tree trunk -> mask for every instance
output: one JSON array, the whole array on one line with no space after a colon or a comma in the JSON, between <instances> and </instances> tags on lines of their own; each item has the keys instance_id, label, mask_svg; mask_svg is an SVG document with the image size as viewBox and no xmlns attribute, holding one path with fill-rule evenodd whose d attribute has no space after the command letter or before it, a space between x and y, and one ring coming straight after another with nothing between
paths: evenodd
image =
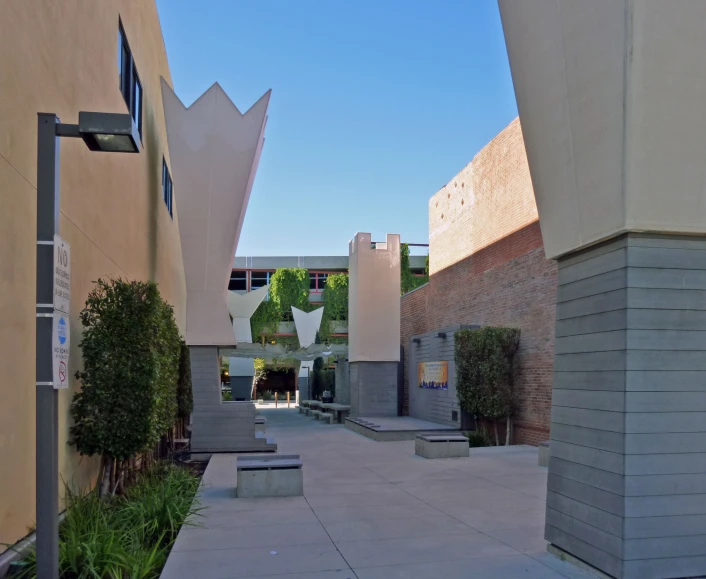
<instances>
[{"instance_id":1,"label":"tree trunk","mask_svg":"<svg viewBox=\"0 0 706 579\"><path fill-rule=\"evenodd\" d=\"M494 423L493 421L494 426L495 442L496 446L499 446L499 439L498 424L498 420L494 418Z\"/></svg>"},{"instance_id":2,"label":"tree trunk","mask_svg":"<svg viewBox=\"0 0 706 579\"><path fill-rule=\"evenodd\" d=\"M111 494L115 495L119 487L120 487L124 472L124 460L115 460L115 475L114 480L111 484L112 488L112 492Z\"/></svg>"},{"instance_id":3,"label":"tree trunk","mask_svg":"<svg viewBox=\"0 0 706 579\"><path fill-rule=\"evenodd\" d=\"M506 435L505 446L509 446L510 445L511 433L511 423L512 419L509 415L506 419L507 420L506 425Z\"/></svg>"},{"instance_id":4,"label":"tree trunk","mask_svg":"<svg viewBox=\"0 0 706 579\"><path fill-rule=\"evenodd\" d=\"M101 497L105 496L109 493L110 487L110 481L113 464L113 458L105 454L103 460L104 461L103 474L101 485L99 490L99 494Z\"/></svg>"}]
</instances>

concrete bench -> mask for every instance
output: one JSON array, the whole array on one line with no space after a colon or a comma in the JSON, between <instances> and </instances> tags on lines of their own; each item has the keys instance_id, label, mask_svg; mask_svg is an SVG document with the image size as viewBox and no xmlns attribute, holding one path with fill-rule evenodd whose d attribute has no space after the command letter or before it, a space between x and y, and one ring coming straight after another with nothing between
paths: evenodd
<instances>
[{"instance_id":1,"label":"concrete bench","mask_svg":"<svg viewBox=\"0 0 706 579\"><path fill-rule=\"evenodd\" d=\"M444 458L469 457L469 443L467 438L463 435L451 434L446 435L442 434L427 435L419 434L415 440L415 455L429 459Z\"/></svg>"},{"instance_id":2,"label":"concrete bench","mask_svg":"<svg viewBox=\"0 0 706 579\"><path fill-rule=\"evenodd\" d=\"M303 495L303 465L299 455L258 455L254 456L239 456L237 460L237 480L236 497L241 498L299 496Z\"/></svg>"},{"instance_id":3,"label":"concrete bench","mask_svg":"<svg viewBox=\"0 0 706 579\"><path fill-rule=\"evenodd\" d=\"M310 410L310 415L314 417L317 420L319 420L322 414L326 414L323 411L319 410Z\"/></svg>"},{"instance_id":4,"label":"concrete bench","mask_svg":"<svg viewBox=\"0 0 706 579\"><path fill-rule=\"evenodd\" d=\"M544 441L538 445L538 466L548 467L551 454L550 449L550 441Z\"/></svg>"},{"instance_id":5,"label":"concrete bench","mask_svg":"<svg viewBox=\"0 0 706 579\"><path fill-rule=\"evenodd\" d=\"M255 431L258 432L265 432L266 428L266 424L267 422L266 418L262 416L256 416L255 419Z\"/></svg>"},{"instance_id":6,"label":"concrete bench","mask_svg":"<svg viewBox=\"0 0 706 579\"><path fill-rule=\"evenodd\" d=\"M331 419L329 419L329 423L344 423L345 419L348 415L350 411L351 407L347 405L344 405L336 403L323 403L320 408L330 413L334 417Z\"/></svg>"}]
</instances>

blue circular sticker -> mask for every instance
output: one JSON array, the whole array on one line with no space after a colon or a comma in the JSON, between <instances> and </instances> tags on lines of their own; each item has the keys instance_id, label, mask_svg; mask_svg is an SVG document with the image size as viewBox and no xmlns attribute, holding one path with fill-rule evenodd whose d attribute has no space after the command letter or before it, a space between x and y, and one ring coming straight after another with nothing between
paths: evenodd
<instances>
[{"instance_id":1,"label":"blue circular sticker","mask_svg":"<svg viewBox=\"0 0 706 579\"><path fill-rule=\"evenodd\" d=\"M63 317L61 317L58 323L58 333L59 343L62 345L66 343L67 334L66 333L66 323Z\"/></svg>"}]
</instances>

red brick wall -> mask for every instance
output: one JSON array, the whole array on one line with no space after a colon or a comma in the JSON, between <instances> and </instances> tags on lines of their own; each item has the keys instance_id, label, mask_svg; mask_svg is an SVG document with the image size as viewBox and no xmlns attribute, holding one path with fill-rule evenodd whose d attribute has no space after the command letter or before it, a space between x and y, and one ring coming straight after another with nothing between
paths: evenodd
<instances>
[{"instance_id":1,"label":"red brick wall","mask_svg":"<svg viewBox=\"0 0 706 579\"><path fill-rule=\"evenodd\" d=\"M401 301L401 341L406 350L411 336L454 324L471 324L516 327L522 331L516 362L515 387L518 403L513 442L520 444L536 444L549 438L556 296L556 263L545 259L541 234L519 121L516 119L492 141L447 185L431 198L429 206L431 278L423 289L404 295ZM405 367L405 409L408 409L409 383Z\"/></svg>"},{"instance_id":2,"label":"red brick wall","mask_svg":"<svg viewBox=\"0 0 706 579\"><path fill-rule=\"evenodd\" d=\"M404 349L404 381L405 387L404 392L403 411L405 415L409 415L409 389L408 366L408 355L409 341L412 336L422 334L426 332L427 301L427 293L428 283L408 293L401 298L401 343Z\"/></svg>"},{"instance_id":3,"label":"red brick wall","mask_svg":"<svg viewBox=\"0 0 706 579\"><path fill-rule=\"evenodd\" d=\"M445 268L537 220L538 216L519 119L515 119L476 155L472 161L429 200L429 210L430 270L432 274Z\"/></svg>"},{"instance_id":4,"label":"red brick wall","mask_svg":"<svg viewBox=\"0 0 706 579\"><path fill-rule=\"evenodd\" d=\"M516 360L515 390L518 402L514 442L534 444L548 439L550 422L557 272L556 263L545 258L538 221L516 233L433 275L427 287L427 331L453 324L471 324L516 327L522 330L520 345Z\"/></svg>"}]
</instances>

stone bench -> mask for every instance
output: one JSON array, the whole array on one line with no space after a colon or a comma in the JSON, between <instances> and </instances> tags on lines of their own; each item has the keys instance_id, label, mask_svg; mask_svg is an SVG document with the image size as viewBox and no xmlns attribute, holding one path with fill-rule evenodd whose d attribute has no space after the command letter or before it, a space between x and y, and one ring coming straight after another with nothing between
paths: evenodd
<instances>
[{"instance_id":1,"label":"stone bench","mask_svg":"<svg viewBox=\"0 0 706 579\"><path fill-rule=\"evenodd\" d=\"M438 434L430 435L418 434L415 440L415 455L429 459L444 458L469 457L469 441L465 436L456 434Z\"/></svg>"},{"instance_id":2,"label":"stone bench","mask_svg":"<svg viewBox=\"0 0 706 579\"><path fill-rule=\"evenodd\" d=\"M265 432L266 428L266 425L267 421L265 417L260 416L256 416L255 419L255 431L258 432Z\"/></svg>"},{"instance_id":3,"label":"stone bench","mask_svg":"<svg viewBox=\"0 0 706 579\"><path fill-rule=\"evenodd\" d=\"M254 456L239 456L237 460L237 478L236 497L241 498L249 498L299 496L303 495L303 464L299 455L256 455Z\"/></svg>"},{"instance_id":4,"label":"stone bench","mask_svg":"<svg viewBox=\"0 0 706 579\"><path fill-rule=\"evenodd\" d=\"M322 414L326 414L323 411L319 410L310 410L310 412L309 414L315 418L318 421Z\"/></svg>"},{"instance_id":5,"label":"stone bench","mask_svg":"<svg viewBox=\"0 0 706 579\"><path fill-rule=\"evenodd\" d=\"M321 409L332 415L332 418L328 419L329 424L337 423L341 424L345 422L345 419L348 415L350 411L350 406L336 403L325 403L321 405Z\"/></svg>"},{"instance_id":6,"label":"stone bench","mask_svg":"<svg viewBox=\"0 0 706 579\"><path fill-rule=\"evenodd\" d=\"M538 465L544 467L548 467L551 454L550 449L550 441L543 441L538 446Z\"/></svg>"}]
</instances>

